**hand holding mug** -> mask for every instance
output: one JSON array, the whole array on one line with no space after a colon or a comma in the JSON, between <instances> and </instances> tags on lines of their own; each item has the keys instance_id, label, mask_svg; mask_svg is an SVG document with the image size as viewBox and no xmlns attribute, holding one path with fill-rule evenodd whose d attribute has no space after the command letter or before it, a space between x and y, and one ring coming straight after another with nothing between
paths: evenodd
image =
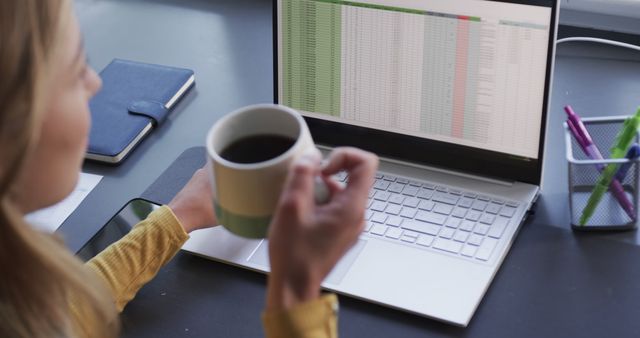
<instances>
[{"instance_id":1,"label":"hand holding mug","mask_svg":"<svg viewBox=\"0 0 640 338\"><path fill-rule=\"evenodd\" d=\"M307 155L294 162L288 176L269 229L269 252L271 269L267 294L267 309L285 309L295 305L318 297L321 283L337 262L356 241L364 226L364 214L368 193L372 186L378 163L377 157L370 153L353 148L338 148L331 153L325 166L321 167L321 155ZM329 201L320 205L314 202L314 179L318 174L323 177L330 191ZM329 177L343 170L350 176L347 185L343 186L334 181Z\"/></svg>"},{"instance_id":2,"label":"hand holding mug","mask_svg":"<svg viewBox=\"0 0 640 338\"><path fill-rule=\"evenodd\" d=\"M210 170L215 213L220 224L236 235L251 238L266 238L269 225L292 162L307 153L317 151L305 121L299 113L288 107L271 104L260 104L241 108L227 115L214 124L207 136L207 148ZM321 192L325 186L321 183L316 191Z\"/></svg>"}]
</instances>

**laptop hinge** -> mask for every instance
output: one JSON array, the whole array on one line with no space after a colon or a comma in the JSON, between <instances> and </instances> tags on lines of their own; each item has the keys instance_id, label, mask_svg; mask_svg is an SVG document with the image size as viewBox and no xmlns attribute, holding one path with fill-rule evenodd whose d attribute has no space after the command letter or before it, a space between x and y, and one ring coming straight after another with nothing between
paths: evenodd
<instances>
[{"instance_id":1,"label":"laptop hinge","mask_svg":"<svg viewBox=\"0 0 640 338\"><path fill-rule=\"evenodd\" d=\"M413 163L391 158L384 157L380 157L380 161L411 167L424 170L428 170L456 176L460 177L473 179L495 184L506 186L513 186L515 183L515 181L503 180L498 178L492 177L481 176L468 173L464 172L455 171L450 169L446 169L420 164ZM321 150L329 151L334 148L322 145L316 145Z\"/></svg>"}]
</instances>

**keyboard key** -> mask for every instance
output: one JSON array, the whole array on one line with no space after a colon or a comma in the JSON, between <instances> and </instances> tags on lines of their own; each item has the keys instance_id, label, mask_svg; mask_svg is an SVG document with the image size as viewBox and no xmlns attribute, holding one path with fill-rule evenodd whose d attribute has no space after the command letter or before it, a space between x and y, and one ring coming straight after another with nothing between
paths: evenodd
<instances>
[{"instance_id":1,"label":"keyboard key","mask_svg":"<svg viewBox=\"0 0 640 338\"><path fill-rule=\"evenodd\" d=\"M484 237L481 236L477 234L471 234L468 239L468 243L475 246L479 246L484 238Z\"/></svg>"},{"instance_id":2,"label":"keyboard key","mask_svg":"<svg viewBox=\"0 0 640 338\"><path fill-rule=\"evenodd\" d=\"M505 201L501 199L492 199L492 202L497 204L501 205L505 203Z\"/></svg>"},{"instance_id":3,"label":"keyboard key","mask_svg":"<svg viewBox=\"0 0 640 338\"><path fill-rule=\"evenodd\" d=\"M453 237L453 239L456 241L461 242L465 242L469 236L469 234L468 232L457 230Z\"/></svg>"},{"instance_id":4,"label":"keyboard key","mask_svg":"<svg viewBox=\"0 0 640 338\"><path fill-rule=\"evenodd\" d=\"M482 223L487 224L491 224L494 222L495 218L495 216L490 214L484 214L480 217L479 221Z\"/></svg>"},{"instance_id":5,"label":"keyboard key","mask_svg":"<svg viewBox=\"0 0 640 338\"><path fill-rule=\"evenodd\" d=\"M448 191L447 187L441 186L436 186L435 190L439 191L440 192L446 192Z\"/></svg>"},{"instance_id":6,"label":"keyboard key","mask_svg":"<svg viewBox=\"0 0 640 338\"><path fill-rule=\"evenodd\" d=\"M379 201L374 201L370 208L371 210L378 211L384 211L384 208L385 210L387 204L383 202Z\"/></svg>"},{"instance_id":7,"label":"keyboard key","mask_svg":"<svg viewBox=\"0 0 640 338\"><path fill-rule=\"evenodd\" d=\"M496 246L498 241L495 239L489 238L485 238L485 239L478 249L475 256L477 259L486 261L490 258L493 251Z\"/></svg>"},{"instance_id":8,"label":"keyboard key","mask_svg":"<svg viewBox=\"0 0 640 338\"><path fill-rule=\"evenodd\" d=\"M404 205L410 207L414 208L418 207L419 204L421 200L415 197L409 197L404 200Z\"/></svg>"},{"instance_id":9,"label":"keyboard key","mask_svg":"<svg viewBox=\"0 0 640 338\"><path fill-rule=\"evenodd\" d=\"M392 203L398 204L402 204L405 198L404 196L397 194L391 194L391 196L388 201Z\"/></svg>"},{"instance_id":10,"label":"keyboard key","mask_svg":"<svg viewBox=\"0 0 640 338\"><path fill-rule=\"evenodd\" d=\"M382 201L386 201L389 199L390 195L390 193L385 191L377 190L373 190L371 191L375 191L375 195L373 197L374 199Z\"/></svg>"},{"instance_id":11,"label":"keyboard key","mask_svg":"<svg viewBox=\"0 0 640 338\"><path fill-rule=\"evenodd\" d=\"M416 244L424 246L431 246L435 237L430 235L423 234L419 236L416 242Z\"/></svg>"},{"instance_id":12,"label":"keyboard key","mask_svg":"<svg viewBox=\"0 0 640 338\"><path fill-rule=\"evenodd\" d=\"M484 224L477 224L473 232L484 236L485 235L487 234L489 230L489 226Z\"/></svg>"},{"instance_id":13,"label":"keyboard key","mask_svg":"<svg viewBox=\"0 0 640 338\"><path fill-rule=\"evenodd\" d=\"M368 220L365 224L365 229L362 231L366 232L369 232L372 227L374 223L369 221Z\"/></svg>"},{"instance_id":14,"label":"keyboard key","mask_svg":"<svg viewBox=\"0 0 640 338\"><path fill-rule=\"evenodd\" d=\"M471 210L467 213L466 218L472 221L478 221L481 215L481 212L475 210Z\"/></svg>"},{"instance_id":15,"label":"keyboard key","mask_svg":"<svg viewBox=\"0 0 640 338\"><path fill-rule=\"evenodd\" d=\"M386 231L387 227L385 225L379 224L374 224L370 232L372 234L383 236Z\"/></svg>"},{"instance_id":16,"label":"keyboard key","mask_svg":"<svg viewBox=\"0 0 640 338\"><path fill-rule=\"evenodd\" d=\"M506 205L510 207L516 208L520 205L517 202L513 201L508 201L507 200Z\"/></svg>"},{"instance_id":17,"label":"keyboard key","mask_svg":"<svg viewBox=\"0 0 640 338\"><path fill-rule=\"evenodd\" d=\"M387 190L387 187L388 189L390 183L386 181L380 180L376 180L373 187L376 189L381 190Z\"/></svg>"},{"instance_id":18,"label":"keyboard key","mask_svg":"<svg viewBox=\"0 0 640 338\"><path fill-rule=\"evenodd\" d=\"M487 204L488 203L483 201L477 200L473 202L472 209L482 211L486 208Z\"/></svg>"},{"instance_id":19,"label":"keyboard key","mask_svg":"<svg viewBox=\"0 0 640 338\"><path fill-rule=\"evenodd\" d=\"M459 229L462 230L470 232L472 231L475 225L475 222L467 220L462 220L461 225L460 223Z\"/></svg>"},{"instance_id":20,"label":"keyboard key","mask_svg":"<svg viewBox=\"0 0 640 338\"><path fill-rule=\"evenodd\" d=\"M402 234L402 230L399 228L388 228L388 229L385 234L386 237L394 239L398 239L400 238Z\"/></svg>"},{"instance_id":21,"label":"keyboard key","mask_svg":"<svg viewBox=\"0 0 640 338\"><path fill-rule=\"evenodd\" d=\"M434 243L433 247L441 250L453 253L459 253L461 249L463 244L461 243L441 238L437 238Z\"/></svg>"},{"instance_id":22,"label":"keyboard key","mask_svg":"<svg viewBox=\"0 0 640 338\"><path fill-rule=\"evenodd\" d=\"M384 178L382 177L384 176L380 173L376 172L375 174L375 178L378 179Z\"/></svg>"},{"instance_id":23,"label":"keyboard key","mask_svg":"<svg viewBox=\"0 0 640 338\"><path fill-rule=\"evenodd\" d=\"M372 221L376 223L385 223L388 217L388 215L381 213L375 212L371 219L371 221Z\"/></svg>"},{"instance_id":24,"label":"keyboard key","mask_svg":"<svg viewBox=\"0 0 640 338\"><path fill-rule=\"evenodd\" d=\"M391 183L388 188L387 190L391 192L397 193L401 193L403 190L404 189L405 185L397 183Z\"/></svg>"},{"instance_id":25,"label":"keyboard key","mask_svg":"<svg viewBox=\"0 0 640 338\"><path fill-rule=\"evenodd\" d=\"M458 203L459 197L455 196L456 195L451 195L447 193L439 192L437 192L433 195L432 199L437 202L440 202L449 204L454 205Z\"/></svg>"},{"instance_id":26,"label":"keyboard key","mask_svg":"<svg viewBox=\"0 0 640 338\"><path fill-rule=\"evenodd\" d=\"M394 182L396 179L396 177L391 175L384 175L383 178L385 181Z\"/></svg>"},{"instance_id":27,"label":"keyboard key","mask_svg":"<svg viewBox=\"0 0 640 338\"><path fill-rule=\"evenodd\" d=\"M461 219L457 218L449 217L445 223L444 225L451 228L457 228L459 227L461 223Z\"/></svg>"},{"instance_id":28,"label":"keyboard key","mask_svg":"<svg viewBox=\"0 0 640 338\"><path fill-rule=\"evenodd\" d=\"M504 207L503 207L500 213L500 215L508 217L513 217L514 213L515 215L516 207L506 206Z\"/></svg>"},{"instance_id":29,"label":"keyboard key","mask_svg":"<svg viewBox=\"0 0 640 338\"><path fill-rule=\"evenodd\" d=\"M374 195L376 190L375 189L371 189L368 193L368 198L372 198Z\"/></svg>"},{"instance_id":30,"label":"keyboard key","mask_svg":"<svg viewBox=\"0 0 640 338\"><path fill-rule=\"evenodd\" d=\"M345 181L347 177L347 173L343 171L341 171L334 175L339 181L343 182Z\"/></svg>"},{"instance_id":31,"label":"keyboard key","mask_svg":"<svg viewBox=\"0 0 640 338\"><path fill-rule=\"evenodd\" d=\"M409 180L409 184L417 187L421 187L422 185L422 183L418 181L413 180Z\"/></svg>"},{"instance_id":32,"label":"keyboard key","mask_svg":"<svg viewBox=\"0 0 640 338\"><path fill-rule=\"evenodd\" d=\"M425 188L433 190L434 188L435 190L435 185L431 183L424 183L422 186Z\"/></svg>"},{"instance_id":33,"label":"keyboard key","mask_svg":"<svg viewBox=\"0 0 640 338\"><path fill-rule=\"evenodd\" d=\"M409 182L409 180L404 178L396 178L396 182L403 184L408 184Z\"/></svg>"},{"instance_id":34,"label":"keyboard key","mask_svg":"<svg viewBox=\"0 0 640 338\"><path fill-rule=\"evenodd\" d=\"M400 213L401 207L400 205L392 204L388 204L385 210L386 213L394 215L398 215Z\"/></svg>"},{"instance_id":35,"label":"keyboard key","mask_svg":"<svg viewBox=\"0 0 640 338\"><path fill-rule=\"evenodd\" d=\"M482 201L483 201L487 202L491 200L491 198L485 195L480 195L476 198L478 199Z\"/></svg>"},{"instance_id":36,"label":"keyboard key","mask_svg":"<svg viewBox=\"0 0 640 338\"><path fill-rule=\"evenodd\" d=\"M419 190L418 188L413 186L408 185L404 187L402 191L402 194L410 196L416 196Z\"/></svg>"},{"instance_id":37,"label":"keyboard key","mask_svg":"<svg viewBox=\"0 0 640 338\"><path fill-rule=\"evenodd\" d=\"M433 190L425 189L423 188L419 190L417 194L417 197L423 199L430 199L433 195Z\"/></svg>"},{"instance_id":38,"label":"keyboard key","mask_svg":"<svg viewBox=\"0 0 640 338\"><path fill-rule=\"evenodd\" d=\"M477 247L470 245L464 245L462 249L461 253L463 256L472 257L475 255L477 248Z\"/></svg>"},{"instance_id":39,"label":"keyboard key","mask_svg":"<svg viewBox=\"0 0 640 338\"><path fill-rule=\"evenodd\" d=\"M405 234L403 234L401 238L401 239L403 242L414 243L416 241L416 237L412 237L408 236Z\"/></svg>"},{"instance_id":40,"label":"keyboard key","mask_svg":"<svg viewBox=\"0 0 640 338\"><path fill-rule=\"evenodd\" d=\"M455 195L462 195L462 191L461 191L457 189L449 189L449 193Z\"/></svg>"},{"instance_id":41,"label":"keyboard key","mask_svg":"<svg viewBox=\"0 0 640 338\"><path fill-rule=\"evenodd\" d=\"M442 227L434 224L412 220L403 220L401 227L404 229L415 231L432 235L437 235Z\"/></svg>"},{"instance_id":42,"label":"keyboard key","mask_svg":"<svg viewBox=\"0 0 640 338\"><path fill-rule=\"evenodd\" d=\"M457 207L453 210L452 215L459 218L464 218L467 212L467 209L459 207Z\"/></svg>"},{"instance_id":43,"label":"keyboard key","mask_svg":"<svg viewBox=\"0 0 640 338\"><path fill-rule=\"evenodd\" d=\"M416 238L419 236L419 233L411 230L406 230L403 232L403 236L411 237Z\"/></svg>"},{"instance_id":44,"label":"keyboard key","mask_svg":"<svg viewBox=\"0 0 640 338\"><path fill-rule=\"evenodd\" d=\"M498 216L495 221L491 227L488 233L488 236L491 237L496 238L500 238L504 232L505 229L508 224L509 220L509 219L502 217Z\"/></svg>"},{"instance_id":45,"label":"keyboard key","mask_svg":"<svg viewBox=\"0 0 640 338\"><path fill-rule=\"evenodd\" d=\"M402 222L402 218L398 216L390 216L387 220L386 224L390 226L397 227L399 227L400 226Z\"/></svg>"},{"instance_id":46,"label":"keyboard key","mask_svg":"<svg viewBox=\"0 0 640 338\"><path fill-rule=\"evenodd\" d=\"M450 239L452 238L455 232L455 230L450 228L445 228L447 227L443 228L442 228L439 234L439 237L443 238Z\"/></svg>"},{"instance_id":47,"label":"keyboard key","mask_svg":"<svg viewBox=\"0 0 640 338\"><path fill-rule=\"evenodd\" d=\"M433 211L437 213L448 215L452 212L453 208L453 206L447 204L437 203L436 204L433 210Z\"/></svg>"},{"instance_id":48,"label":"keyboard key","mask_svg":"<svg viewBox=\"0 0 640 338\"><path fill-rule=\"evenodd\" d=\"M458 205L460 207L466 208L470 208L473 204L474 200L470 198L466 197L463 197L460 201Z\"/></svg>"},{"instance_id":49,"label":"keyboard key","mask_svg":"<svg viewBox=\"0 0 640 338\"><path fill-rule=\"evenodd\" d=\"M408 218L414 218L416 214L417 210L413 208L403 207L401 211L400 216Z\"/></svg>"},{"instance_id":50,"label":"keyboard key","mask_svg":"<svg viewBox=\"0 0 640 338\"><path fill-rule=\"evenodd\" d=\"M369 210L366 210L365 213L365 220L369 220L373 214L373 211Z\"/></svg>"},{"instance_id":51,"label":"keyboard key","mask_svg":"<svg viewBox=\"0 0 640 338\"><path fill-rule=\"evenodd\" d=\"M430 211L432 210L435 205L435 203L431 201L423 200L421 200L418 206L418 208L423 210Z\"/></svg>"},{"instance_id":52,"label":"keyboard key","mask_svg":"<svg viewBox=\"0 0 640 338\"><path fill-rule=\"evenodd\" d=\"M366 207L367 209L370 208L371 204L372 206L373 201L372 199L368 199L367 202Z\"/></svg>"},{"instance_id":53,"label":"keyboard key","mask_svg":"<svg viewBox=\"0 0 640 338\"><path fill-rule=\"evenodd\" d=\"M463 194L464 196L469 198L474 199L478 196L476 195L478 194L472 193L471 193L468 192Z\"/></svg>"},{"instance_id":54,"label":"keyboard key","mask_svg":"<svg viewBox=\"0 0 640 338\"><path fill-rule=\"evenodd\" d=\"M445 221L447 217L443 215L434 213L432 212L424 211L420 211L416 214L415 218L421 221L429 222L432 223L440 225L444 224Z\"/></svg>"},{"instance_id":55,"label":"keyboard key","mask_svg":"<svg viewBox=\"0 0 640 338\"><path fill-rule=\"evenodd\" d=\"M501 207L502 206L497 204L493 202L487 206L486 210L487 213L496 214L500 211Z\"/></svg>"}]
</instances>

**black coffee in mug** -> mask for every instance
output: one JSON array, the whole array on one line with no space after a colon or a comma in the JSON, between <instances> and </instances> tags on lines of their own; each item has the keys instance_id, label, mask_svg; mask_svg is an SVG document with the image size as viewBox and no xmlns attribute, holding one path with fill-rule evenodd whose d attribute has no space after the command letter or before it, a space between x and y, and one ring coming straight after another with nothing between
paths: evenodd
<instances>
[{"instance_id":1,"label":"black coffee in mug","mask_svg":"<svg viewBox=\"0 0 640 338\"><path fill-rule=\"evenodd\" d=\"M211 176L212 200L216 213L218 223L234 234L248 238L266 238L271 220L276 211L281 193L292 165L298 158L317 151L309 130L302 115L289 107L271 104L260 104L240 108L220 118L209 130L205 143L207 150L208 171ZM314 180L314 199L318 205L324 203L330 199L330 192L323 179L317 176Z\"/></svg>"},{"instance_id":2,"label":"black coffee in mug","mask_svg":"<svg viewBox=\"0 0 640 338\"><path fill-rule=\"evenodd\" d=\"M269 134L264 134L260 135L253 135L239 139L233 142L220 152L220 156L225 159L232 162L246 164L266 161L276 157L284 153L294 145L295 139L285 136Z\"/></svg>"}]
</instances>

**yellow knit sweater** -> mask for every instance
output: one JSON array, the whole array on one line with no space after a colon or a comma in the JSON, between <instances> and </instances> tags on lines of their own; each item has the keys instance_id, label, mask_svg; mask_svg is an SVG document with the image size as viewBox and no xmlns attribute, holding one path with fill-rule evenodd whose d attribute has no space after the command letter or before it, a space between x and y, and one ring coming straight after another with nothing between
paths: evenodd
<instances>
[{"instance_id":1,"label":"yellow knit sweater","mask_svg":"<svg viewBox=\"0 0 640 338\"><path fill-rule=\"evenodd\" d=\"M126 304L133 299L140 288L154 277L162 266L166 264L178 251L188 238L182 227L170 208L163 206L150 214L148 218L138 224L123 238L106 249L87 263L88 267L96 272L107 284L113 295L118 311L122 311ZM337 299L335 295L330 294L288 310L279 312L266 312L262 314L262 318L265 331L267 337L337 337Z\"/></svg>"}]
</instances>

